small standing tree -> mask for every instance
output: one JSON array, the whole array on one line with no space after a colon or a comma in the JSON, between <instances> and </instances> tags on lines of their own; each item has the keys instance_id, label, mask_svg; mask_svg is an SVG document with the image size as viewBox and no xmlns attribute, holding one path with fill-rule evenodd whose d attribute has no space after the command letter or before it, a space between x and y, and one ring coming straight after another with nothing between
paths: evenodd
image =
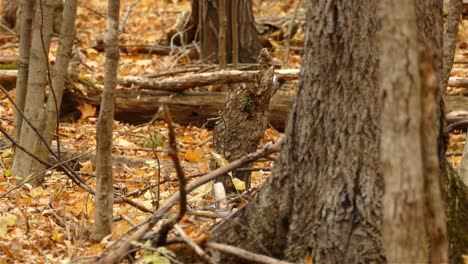
<instances>
[{"instance_id":1,"label":"small standing tree","mask_svg":"<svg viewBox=\"0 0 468 264\"><path fill-rule=\"evenodd\" d=\"M101 240L111 232L113 216L113 194L114 196L113 183L112 154L112 137L115 94L115 90L117 83L117 78L119 57L118 34L120 4L120 0L108 0L107 30L105 38L105 53L106 57L105 70L104 89L101 101L101 105L97 127L97 157L96 168L97 182L95 200L95 207L94 224L90 239L97 242Z\"/></svg>"},{"instance_id":2,"label":"small standing tree","mask_svg":"<svg viewBox=\"0 0 468 264\"><path fill-rule=\"evenodd\" d=\"M46 0L44 1L38 0L34 3L36 5L32 29L32 39L30 51L30 57L27 84L27 91L24 102L24 115L38 131L42 130L40 126L44 109L45 91L45 87L47 83L47 73L49 69L48 60L47 56L49 52L51 38L52 36L54 0ZM42 144L35 130L23 119L21 126L18 140L20 145L27 148L31 152L37 156ZM17 148L15 153L12 171L12 174L21 178L25 178L32 173L33 162L33 158ZM32 184L38 184L40 181L33 180Z\"/></svg>"},{"instance_id":3,"label":"small standing tree","mask_svg":"<svg viewBox=\"0 0 468 264\"><path fill-rule=\"evenodd\" d=\"M60 107L69 61L71 55L75 33L75 23L77 8L77 0L66 1L65 6L60 6L63 11L63 18L60 31L60 39L56 58L56 62L52 72L46 56L48 52L52 35L53 15L57 6L57 1L53 0L35 2L36 7L34 16L32 42L30 36L33 5L31 1L22 1L21 24L20 43L21 47L20 52L16 102L20 110L24 112L25 117L31 122L34 128L30 126L20 113L15 114L14 136L17 141L30 152L42 160L47 160L48 150L46 145L50 146L58 125ZM15 154L13 166L13 174L25 179L28 175L36 175L30 181L33 185L37 185L43 181L44 174L37 175L45 170L45 166L34 159L24 152L18 149ZM48 82L50 86L46 107L44 107L45 93L45 87ZM37 134L41 134L42 140Z\"/></svg>"}]
</instances>

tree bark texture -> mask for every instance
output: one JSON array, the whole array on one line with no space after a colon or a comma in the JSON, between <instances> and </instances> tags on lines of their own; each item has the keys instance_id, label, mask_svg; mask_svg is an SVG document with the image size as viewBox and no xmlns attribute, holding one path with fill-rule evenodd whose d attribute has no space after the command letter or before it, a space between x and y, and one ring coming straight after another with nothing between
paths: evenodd
<instances>
[{"instance_id":1,"label":"tree bark texture","mask_svg":"<svg viewBox=\"0 0 468 264\"><path fill-rule=\"evenodd\" d=\"M115 98L115 89L117 85L117 77L119 57L118 35L120 0L108 0L108 6L107 29L105 40L106 47L105 49L106 55L105 70L104 89L101 103L101 107L97 125L97 154L96 167L97 181L95 201L94 225L90 239L93 241L100 241L111 232L113 216L113 198L114 194L113 183L112 155L113 121Z\"/></svg>"},{"instance_id":2,"label":"tree bark texture","mask_svg":"<svg viewBox=\"0 0 468 264\"><path fill-rule=\"evenodd\" d=\"M233 28L232 24L231 9L237 8L238 12L237 22L238 24L237 30L239 54L239 62L255 62L258 54L263 45L255 27L255 21L252 10L252 0L236 1L238 6L233 6L230 0L224 0L226 9L224 12L227 20L226 27L226 50L231 52L232 48ZM187 39L194 39L196 28L198 27L201 45L202 58L209 60L218 60L218 37L220 33L220 20L218 14L218 9L220 0L207 1L199 0L192 0L192 12L190 20L195 27L187 33ZM226 56L228 63L232 62L232 53L227 51Z\"/></svg>"},{"instance_id":3,"label":"tree bark texture","mask_svg":"<svg viewBox=\"0 0 468 264\"><path fill-rule=\"evenodd\" d=\"M226 98L226 109L220 114L220 119L214 129L214 137L213 141L215 151L229 161L236 160L247 154L255 151L269 124L270 112L270 101L274 92L273 81L274 70L271 57L266 49L262 49L259 56L258 61L260 68L255 85L248 86L242 85L234 85ZM250 188L250 172L233 173L233 177L237 178L245 182L247 190ZM231 178L227 176L222 179L227 192L232 193L236 191ZM217 168L213 161L212 169Z\"/></svg>"},{"instance_id":4,"label":"tree bark texture","mask_svg":"<svg viewBox=\"0 0 468 264\"><path fill-rule=\"evenodd\" d=\"M462 15L463 7L463 0L450 0L447 5L448 9L447 19L444 33L443 44L443 66L441 76L441 89L445 90L447 86L451 71L456 49L460 17Z\"/></svg>"},{"instance_id":5,"label":"tree bark texture","mask_svg":"<svg viewBox=\"0 0 468 264\"><path fill-rule=\"evenodd\" d=\"M48 56L52 34L52 21L54 6L54 0L37 0L33 22L31 50L30 53L29 72L24 112L25 116L38 131L41 131L40 122L44 109L45 89L47 82L47 73L49 69L48 62ZM20 145L26 148L32 153L37 155L41 144L42 144L33 128L23 120L19 141ZM21 150L17 149L15 154L12 171L14 175L24 179L32 172L33 159ZM41 182L33 180L31 183L35 186Z\"/></svg>"},{"instance_id":6,"label":"tree bark texture","mask_svg":"<svg viewBox=\"0 0 468 264\"><path fill-rule=\"evenodd\" d=\"M58 134L58 123L63 93L68 72L68 66L71 55L75 33L75 21L77 10L77 0L67 0L64 7L63 20L59 43L52 78L52 87L48 96L46 106L41 119L41 123L40 127L43 128L40 132L43 136L47 144L50 146L55 135ZM44 144L39 144L38 157L43 160L47 158L48 154L48 150ZM41 171L47 169L44 165L34 160L33 161L32 171ZM43 181L44 173L39 177L38 181Z\"/></svg>"},{"instance_id":7,"label":"tree bark texture","mask_svg":"<svg viewBox=\"0 0 468 264\"><path fill-rule=\"evenodd\" d=\"M268 181L250 203L229 220L216 227L213 232L213 239L279 258L284 258L293 262L302 262L307 254L311 254L315 263L333 263L384 262L381 238L381 178L379 172L379 138L378 123L379 111L377 85L377 55L379 50L375 35L377 27L376 13L376 3L372 1L341 1L311 0L306 2L307 14L305 51L302 62L299 88L286 131L286 140L281 152L280 159Z\"/></svg>"},{"instance_id":8,"label":"tree bark texture","mask_svg":"<svg viewBox=\"0 0 468 264\"><path fill-rule=\"evenodd\" d=\"M440 172L437 149L437 127L438 103L440 99L439 77L434 68L434 61L430 49L421 57L419 52L420 44L416 38L418 30L416 8L416 4L408 1L383 1L379 9L382 19L380 68L382 73L381 82L381 92L383 106L381 116L381 148L382 172L385 187L383 199L383 235L387 261L391 263L430 263L428 242L436 242L431 244L432 263L447 263L447 244L442 199L440 191ZM434 240L428 241L427 233L434 236ZM439 240L443 240L442 246Z\"/></svg>"},{"instance_id":9,"label":"tree bark texture","mask_svg":"<svg viewBox=\"0 0 468 264\"><path fill-rule=\"evenodd\" d=\"M32 34L32 25L33 15L34 1L26 0L21 0L21 7L22 11L20 17L21 23L23 26L20 31L20 46L18 62L18 76L16 82L16 90L15 101L18 107L24 112L25 101L26 97L29 72L29 65L30 53ZM14 119L14 136L15 140L19 141L23 118L21 114L15 112ZM17 2L15 1L7 1L4 3L13 2Z\"/></svg>"}]
</instances>

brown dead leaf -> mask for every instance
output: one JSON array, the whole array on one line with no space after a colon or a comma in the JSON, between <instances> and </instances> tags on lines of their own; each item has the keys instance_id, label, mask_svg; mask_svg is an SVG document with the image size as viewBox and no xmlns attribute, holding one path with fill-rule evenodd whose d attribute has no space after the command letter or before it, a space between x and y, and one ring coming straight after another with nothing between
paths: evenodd
<instances>
[{"instance_id":1,"label":"brown dead leaf","mask_svg":"<svg viewBox=\"0 0 468 264\"><path fill-rule=\"evenodd\" d=\"M80 121L81 120L85 120L86 118L95 116L96 112L96 107L93 106L89 104L82 104L84 105L77 106L77 108L81 113Z\"/></svg>"},{"instance_id":2,"label":"brown dead leaf","mask_svg":"<svg viewBox=\"0 0 468 264\"><path fill-rule=\"evenodd\" d=\"M197 147L196 149L187 148L185 155L185 160L192 163L199 163L203 161L204 152L203 151L201 148Z\"/></svg>"}]
</instances>

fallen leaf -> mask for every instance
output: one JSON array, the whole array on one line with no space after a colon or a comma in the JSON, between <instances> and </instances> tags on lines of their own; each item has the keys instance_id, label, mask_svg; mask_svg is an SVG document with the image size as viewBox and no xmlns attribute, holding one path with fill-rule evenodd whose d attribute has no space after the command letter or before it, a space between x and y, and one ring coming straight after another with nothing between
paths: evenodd
<instances>
[{"instance_id":1,"label":"fallen leaf","mask_svg":"<svg viewBox=\"0 0 468 264\"><path fill-rule=\"evenodd\" d=\"M96 107L93 106L89 104L84 104L76 107L81 113L80 121L81 120L85 120L86 118L95 116L96 112Z\"/></svg>"}]
</instances>

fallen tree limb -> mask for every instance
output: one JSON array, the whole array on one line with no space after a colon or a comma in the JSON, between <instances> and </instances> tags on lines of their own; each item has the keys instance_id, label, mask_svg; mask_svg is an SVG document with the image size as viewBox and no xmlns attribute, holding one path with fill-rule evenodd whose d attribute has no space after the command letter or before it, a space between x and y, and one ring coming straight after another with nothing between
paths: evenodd
<instances>
[{"instance_id":1,"label":"fallen tree limb","mask_svg":"<svg viewBox=\"0 0 468 264\"><path fill-rule=\"evenodd\" d=\"M174 122L184 125L189 124L200 126L206 125L210 128L213 124L206 124L207 120L218 116L219 111L224 109L226 94L219 92L194 92L174 93L159 91L118 89L116 92L116 111L115 116L116 120L132 123L142 123L151 120L159 107L164 103L168 104L171 110ZM75 111L78 105L88 104L99 107L102 90L88 86L84 91L76 88L72 85L68 84L64 97L62 106L62 115ZM285 127L286 121L293 98L292 96L282 95L277 95L272 98L270 122L274 128L283 131ZM468 97L458 96L445 96L446 104L446 114L447 122L451 123L462 120L468 119ZM455 83L466 83L468 88L468 77L461 82L456 76L449 79L449 85L458 85ZM10 74L14 76L14 82L16 82L16 70L5 70L0 73ZM286 78L294 78L290 76Z\"/></svg>"},{"instance_id":2,"label":"fallen tree limb","mask_svg":"<svg viewBox=\"0 0 468 264\"><path fill-rule=\"evenodd\" d=\"M228 70L224 71L209 72L189 75L177 78L167 78L158 80L141 77L137 77L127 76L118 78L118 83L124 86L137 86L141 88L152 90L158 90L178 92L191 88L202 86L217 84L217 85L233 83L251 83L255 82L258 71L249 71ZM297 80L300 69L287 69L285 70L276 70L275 75L281 80Z\"/></svg>"},{"instance_id":3,"label":"fallen tree limb","mask_svg":"<svg viewBox=\"0 0 468 264\"><path fill-rule=\"evenodd\" d=\"M154 115L163 103L168 105L175 122L184 125L190 124L198 126L203 126L212 127L215 122L207 123L210 118L218 117L220 111L224 109L225 105L225 100L227 93L219 92L195 92L173 93L157 91L120 89L116 91L115 119L125 122L134 123L141 123L149 121ZM89 104L98 107L100 103L100 99L102 91L96 88L88 87L85 92L77 89L66 89L65 92L62 105L62 116L77 110L76 107L80 105ZM285 128L286 121L292 101L292 97L279 94L273 97L270 108L270 122L273 127L281 131Z\"/></svg>"},{"instance_id":4,"label":"fallen tree limb","mask_svg":"<svg viewBox=\"0 0 468 264\"><path fill-rule=\"evenodd\" d=\"M448 124L468 119L468 97L462 96L445 96L446 110L446 119Z\"/></svg>"},{"instance_id":5,"label":"fallen tree limb","mask_svg":"<svg viewBox=\"0 0 468 264\"><path fill-rule=\"evenodd\" d=\"M454 77L452 77L449 79L448 86L453 87L455 87L468 88L468 78Z\"/></svg>"},{"instance_id":6,"label":"fallen tree limb","mask_svg":"<svg viewBox=\"0 0 468 264\"><path fill-rule=\"evenodd\" d=\"M204 244L207 247L224 253L236 256L238 258L247 260L250 262L258 263L273 264L291 264L291 262L288 262L276 259L263 255L254 253L240 248L224 244L212 242L208 242Z\"/></svg>"},{"instance_id":7,"label":"fallen tree limb","mask_svg":"<svg viewBox=\"0 0 468 264\"><path fill-rule=\"evenodd\" d=\"M149 232L160 219L165 215L167 211L179 202L180 197L180 193L178 192L169 199L145 222L139 226L135 233L131 235L124 240L116 241L115 245L117 249L108 248L109 252L105 256L104 253L100 257L98 263L115 263L127 254L132 245L131 242L141 240L145 234ZM281 148L283 142L283 138L281 138L274 144L268 144L263 148L253 153L251 153L223 167L219 168L196 180L187 185L186 188L187 194L200 186L235 169L252 162L262 157L278 152Z\"/></svg>"}]
</instances>

